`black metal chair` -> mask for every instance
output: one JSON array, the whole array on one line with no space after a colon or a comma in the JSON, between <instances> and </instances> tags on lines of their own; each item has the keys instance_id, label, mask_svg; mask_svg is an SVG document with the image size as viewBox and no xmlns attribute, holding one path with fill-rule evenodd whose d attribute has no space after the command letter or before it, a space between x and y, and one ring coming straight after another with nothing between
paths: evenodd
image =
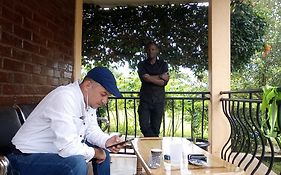
<instances>
[{"instance_id":1,"label":"black metal chair","mask_svg":"<svg viewBox=\"0 0 281 175\"><path fill-rule=\"evenodd\" d=\"M16 104L13 106L16 110L19 116L21 123L23 124L30 114L34 109L37 105L36 103L32 103L30 104Z\"/></svg>"},{"instance_id":2,"label":"black metal chair","mask_svg":"<svg viewBox=\"0 0 281 175\"><path fill-rule=\"evenodd\" d=\"M1 155L0 158L0 175L7 175L8 171L9 161L6 157Z\"/></svg>"},{"instance_id":3,"label":"black metal chair","mask_svg":"<svg viewBox=\"0 0 281 175\"><path fill-rule=\"evenodd\" d=\"M11 141L14 136L18 130L21 126L21 122L18 115L17 111L12 107L8 106L4 106L0 107L0 175L6 175L7 173L9 161L8 160L5 156L6 155L12 151L14 147Z\"/></svg>"}]
</instances>

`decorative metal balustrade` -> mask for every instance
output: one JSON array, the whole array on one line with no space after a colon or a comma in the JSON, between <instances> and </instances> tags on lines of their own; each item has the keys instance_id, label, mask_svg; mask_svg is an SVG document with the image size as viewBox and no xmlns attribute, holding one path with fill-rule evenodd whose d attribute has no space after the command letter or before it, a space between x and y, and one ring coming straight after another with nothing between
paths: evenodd
<instances>
[{"instance_id":1,"label":"decorative metal balustrade","mask_svg":"<svg viewBox=\"0 0 281 175\"><path fill-rule=\"evenodd\" d=\"M228 120L230 124L231 129L231 133L229 138L227 142L224 146L221 153L221 158L222 158L243 168L247 173L252 174L261 174L265 175L270 174L280 174L281 159L280 154L280 141L277 137L275 138L271 138L265 137L261 129L262 121L262 117L267 117L266 114L262 114L260 109L262 101L262 90L253 90L251 91L233 91L221 92L221 94L225 94L229 96L225 98L221 98L223 111ZM280 114L281 105L279 103L278 119L279 117L279 126L281 121ZM266 127L269 128L268 122ZM275 172L271 171L274 169Z\"/></svg>"}]
</instances>

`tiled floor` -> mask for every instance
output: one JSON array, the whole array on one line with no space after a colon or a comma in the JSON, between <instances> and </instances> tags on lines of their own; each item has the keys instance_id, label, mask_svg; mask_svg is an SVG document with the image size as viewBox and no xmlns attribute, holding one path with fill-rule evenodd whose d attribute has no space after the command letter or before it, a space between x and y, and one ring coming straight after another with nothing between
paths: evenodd
<instances>
[{"instance_id":1,"label":"tiled floor","mask_svg":"<svg viewBox=\"0 0 281 175\"><path fill-rule=\"evenodd\" d=\"M111 154L111 175L134 175L136 172L136 160L137 160L135 155L121 154Z\"/></svg>"}]
</instances>

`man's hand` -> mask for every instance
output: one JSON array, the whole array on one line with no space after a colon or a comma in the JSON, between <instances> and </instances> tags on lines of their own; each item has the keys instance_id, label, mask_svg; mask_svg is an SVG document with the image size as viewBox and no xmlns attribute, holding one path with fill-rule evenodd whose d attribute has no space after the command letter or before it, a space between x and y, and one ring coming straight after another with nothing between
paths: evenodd
<instances>
[{"instance_id":1,"label":"man's hand","mask_svg":"<svg viewBox=\"0 0 281 175\"><path fill-rule=\"evenodd\" d=\"M106 155L105 151L101 148L94 148L95 152L95 154L94 158L96 159L96 163L100 164L101 163L106 159Z\"/></svg>"},{"instance_id":2,"label":"man's hand","mask_svg":"<svg viewBox=\"0 0 281 175\"><path fill-rule=\"evenodd\" d=\"M107 140L105 146L107 147L114 144L118 143L122 140L121 139L118 135L115 135L113 136ZM111 152L116 153L118 153L122 147L123 148L125 145L125 144L123 145L119 145L108 148Z\"/></svg>"}]
</instances>

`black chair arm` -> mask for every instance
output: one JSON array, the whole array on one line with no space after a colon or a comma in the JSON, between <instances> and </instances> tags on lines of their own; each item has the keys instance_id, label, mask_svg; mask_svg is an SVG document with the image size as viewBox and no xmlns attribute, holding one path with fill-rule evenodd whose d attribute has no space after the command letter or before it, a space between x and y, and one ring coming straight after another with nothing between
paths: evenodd
<instances>
[{"instance_id":1,"label":"black chair arm","mask_svg":"<svg viewBox=\"0 0 281 175\"><path fill-rule=\"evenodd\" d=\"M7 175L8 171L9 161L5 156L1 155L0 156L0 175Z\"/></svg>"}]
</instances>

